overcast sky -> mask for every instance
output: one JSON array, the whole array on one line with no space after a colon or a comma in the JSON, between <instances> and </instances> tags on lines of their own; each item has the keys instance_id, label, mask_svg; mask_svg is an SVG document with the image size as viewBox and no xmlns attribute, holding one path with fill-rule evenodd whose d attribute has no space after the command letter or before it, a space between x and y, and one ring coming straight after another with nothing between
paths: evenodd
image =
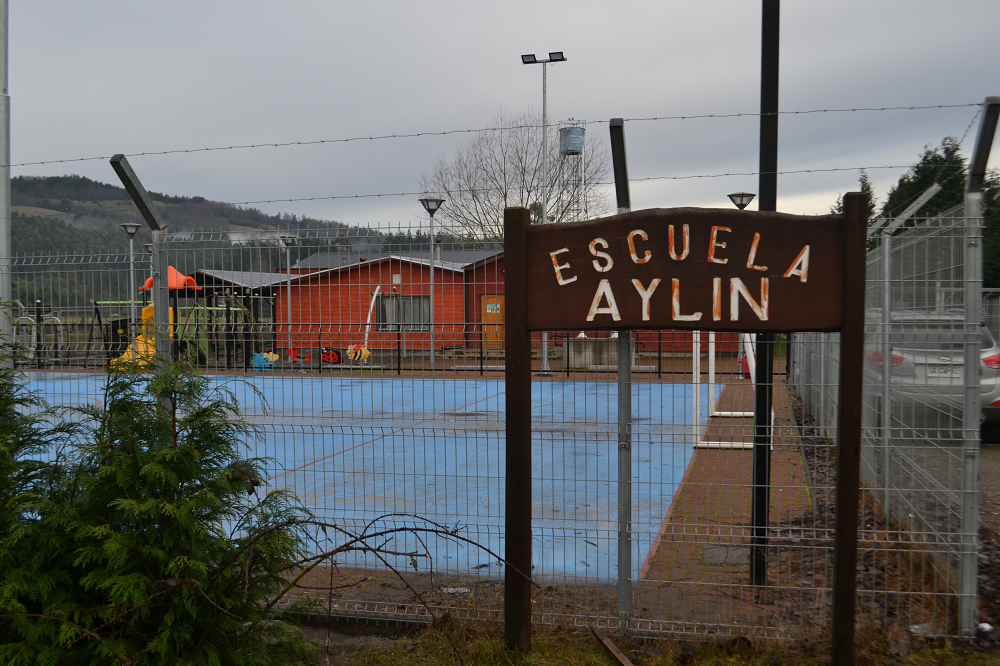
<instances>
[{"instance_id":1,"label":"overcast sky","mask_svg":"<svg viewBox=\"0 0 1000 666\"><path fill-rule=\"evenodd\" d=\"M497 111L541 110L541 66L522 66L519 54L563 50L569 61L549 67L549 121L757 112L759 108L760 1L549 2L527 1L273 2L11 0L9 33L13 163L192 148L467 129L489 126ZM787 0L782 5L780 106L783 111L867 107L971 104L1000 93L1000 3L996 0ZM148 190L240 203L253 200L411 192L438 156L452 153L468 134L129 158ZM965 132L977 109L965 108L781 116L779 170L867 167L881 200L903 170L873 167L912 164L925 146ZM631 178L756 171L759 121L754 118L634 121L625 124ZM425 216L415 196L267 204L257 208L369 225L417 222ZM633 207L728 206L727 192L757 190L756 176L633 182ZM777 208L792 213L825 213L840 193L857 188L858 171L780 175ZM118 184L107 160L15 167L12 175L79 175ZM587 125L606 142L607 123ZM971 150L975 126L962 146Z\"/></svg>"}]
</instances>

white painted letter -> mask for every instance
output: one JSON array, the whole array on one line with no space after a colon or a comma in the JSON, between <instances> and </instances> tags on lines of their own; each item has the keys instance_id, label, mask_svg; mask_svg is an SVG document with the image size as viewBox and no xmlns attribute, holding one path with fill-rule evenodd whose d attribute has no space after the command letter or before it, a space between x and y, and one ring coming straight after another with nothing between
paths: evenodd
<instances>
[{"instance_id":1,"label":"white painted letter","mask_svg":"<svg viewBox=\"0 0 1000 666\"><path fill-rule=\"evenodd\" d=\"M726 248L726 242L717 242L717 233L720 231L731 232L731 228L724 226L715 226L713 225L711 230L710 241L708 252L708 261L712 263L726 264L728 262L728 258L720 259L715 257L715 247Z\"/></svg>"},{"instance_id":2,"label":"white painted letter","mask_svg":"<svg viewBox=\"0 0 1000 666\"><path fill-rule=\"evenodd\" d=\"M713 321L720 321L722 317L721 286L721 278L715 277L717 278L713 278Z\"/></svg>"},{"instance_id":3,"label":"white painted letter","mask_svg":"<svg viewBox=\"0 0 1000 666\"><path fill-rule=\"evenodd\" d=\"M615 322L621 319L615 299L608 280L603 278L600 282L588 314L587 321L593 321L597 314L610 314ZM602 298L606 298L608 303L608 307L599 307Z\"/></svg>"},{"instance_id":4,"label":"white painted letter","mask_svg":"<svg viewBox=\"0 0 1000 666\"><path fill-rule=\"evenodd\" d=\"M739 298L741 294L761 321L768 321L769 283L767 278L761 277L761 296L759 305L754 299L740 278L731 277L730 300L730 317L731 321L739 321Z\"/></svg>"},{"instance_id":5,"label":"white painted letter","mask_svg":"<svg viewBox=\"0 0 1000 666\"><path fill-rule=\"evenodd\" d=\"M633 279L632 282L642 298L642 310L643 312L642 317L643 321L650 321L650 309L649 300L655 290L660 282L660 278L653 278L648 289L643 289L641 282L637 279Z\"/></svg>"},{"instance_id":6,"label":"white painted letter","mask_svg":"<svg viewBox=\"0 0 1000 666\"><path fill-rule=\"evenodd\" d=\"M668 239L669 253L671 258L678 261L683 260L689 255L690 247L689 225L684 224L682 228L682 234L683 250L680 256L677 255L675 249L675 238L674 225L668 225Z\"/></svg>"},{"instance_id":7,"label":"white painted letter","mask_svg":"<svg viewBox=\"0 0 1000 666\"><path fill-rule=\"evenodd\" d=\"M752 244L748 258L747 267L748 268L760 271L765 271L769 268L766 266L758 266L754 264L754 262L760 238L760 233L756 231Z\"/></svg>"},{"instance_id":8,"label":"white painted letter","mask_svg":"<svg viewBox=\"0 0 1000 666\"><path fill-rule=\"evenodd\" d=\"M637 229L630 232L628 235L627 239L632 260L637 264L643 264L648 262L651 257L651 252L645 249L643 258L639 258L636 253L634 238L635 236L639 236L644 241L648 240L647 234L642 230Z\"/></svg>"},{"instance_id":9,"label":"white painted letter","mask_svg":"<svg viewBox=\"0 0 1000 666\"><path fill-rule=\"evenodd\" d=\"M798 275L803 283L807 283L810 247L809 245L805 245L793 262L789 269L785 272L784 277L789 277L792 275Z\"/></svg>"},{"instance_id":10,"label":"white painted letter","mask_svg":"<svg viewBox=\"0 0 1000 666\"><path fill-rule=\"evenodd\" d=\"M568 263L562 265L558 264L556 257L559 253L569 252L568 248L564 247L564 248L551 252L550 254L559 286L571 283L577 280L577 276L572 276L574 277L564 279L562 275L561 271L570 267L570 264Z\"/></svg>"},{"instance_id":11,"label":"white painted letter","mask_svg":"<svg viewBox=\"0 0 1000 666\"><path fill-rule=\"evenodd\" d=\"M609 255L596 249L598 244L607 250L608 244L606 240L602 238L596 238L590 242L589 247L590 252L593 256L605 259L607 263L604 267L601 266L597 259L593 260L594 269L600 272L607 272L613 267L613 260Z\"/></svg>"},{"instance_id":12,"label":"white painted letter","mask_svg":"<svg viewBox=\"0 0 1000 666\"><path fill-rule=\"evenodd\" d=\"M684 315L680 314L681 310L680 304L679 285L679 278L672 278L672 319L675 321L699 321L703 314L699 311L689 315Z\"/></svg>"}]
</instances>

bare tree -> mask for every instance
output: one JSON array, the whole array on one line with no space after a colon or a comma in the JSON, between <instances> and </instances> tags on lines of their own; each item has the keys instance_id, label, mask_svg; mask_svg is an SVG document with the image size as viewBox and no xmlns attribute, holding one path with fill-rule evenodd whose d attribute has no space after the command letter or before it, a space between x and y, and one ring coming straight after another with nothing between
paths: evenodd
<instances>
[{"instance_id":1,"label":"bare tree","mask_svg":"<svg viewBox=\"0 0 1000 666\"><path fill-rule=\"evenodd\" d=\"M439 156L430 174L423 174L419 185L425 192L447 198L447 204L440 209L434 219L444 230L457 236L482 240L498 240L503 238L503 211L505 207L521 206L531 209L533 221L541 222L542 188L542 132L540 115L530 112L508 114L501 111L496 117L492 128L479 133L458 148L452 157ZM548 220L555 223L573 221L584 210L589 218L609 212L609 204L601 187L609 177L609 161L607 148L593 132L586 135L582 158L566 157L560 154L557 128L550 126L548 146ZM565 160L582 159L582 178L565 178Z\"/></svg>"}]
</instances>

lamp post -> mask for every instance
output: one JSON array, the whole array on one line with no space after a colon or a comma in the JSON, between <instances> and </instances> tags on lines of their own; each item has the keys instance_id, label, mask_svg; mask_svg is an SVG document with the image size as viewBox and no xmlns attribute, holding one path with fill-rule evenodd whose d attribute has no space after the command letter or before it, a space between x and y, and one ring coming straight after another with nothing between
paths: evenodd
<instances>
[{"instance_id":1,"label":"lamp post","mask_svg":"<svg viewBox=\"0 0 1000 666\"><path fill-rule=\"evenodd\" d=\"M129 241L130 291L129 289L130 313L131 322L133 327L137 326L136 297L136 282L134 256L134 236L140 226L138 223L122 223L120 225L128 235Z\"/></svg>"},{"instance_id":2,"label":"lamp post","mask_svg":"<svg viewBox=\"0 0 1000 666\"><path fill-rule=\"evenodd\" d=\"M547 223L548 192L547 167L547 63L563 62L567 60L562 52L550 52L547 59L538 60L534 54L521 55L522 64L528 65L533 64L541 64L543 73L543 163L542 186L542 224ZM541 365L539 375L548 376L552 374L548 361L548 342L547 331L542 331Z\"/></svg>"},{"instance_id":3,"label":"lamp post","mask_svg":"<svg viewBox=\"0 0 1000 666\"><path fill-rule=\"evenodd\" d=\"M433 373L435 370L435 334L434 330L435 318L434 298L435 264L435 257L434 246L435 242L434 229L434 214L446 200L435 198L421 198L420 202L428 213L430 218L430 368Z\"/></svg>"},{"instance_id":4,"label":"lamp post","mask_svg":"<svg viewBox=\"0 0 1000 666\"><path fill-rule=\"evenodd\" d=\"M738 192L727 195L728 197L737 208L741 210L744 210L754 198L756 194L744 192Z\"/></svg>"},{"instance_id":5,"label":"lamp post","mask_svg":"<svg viewBox=\"0 0 1000 666\"><path fill-rule=\"evenodd\" d=\"M287 334L289 355L291 353L292 345L292 331L291 333L292 321L291 290L291 273L290 248L297 238L295 235L280 235L279 238L286 250L286 272L287 270L286 285L287 315Z\"/></svg>"}]
</instances>

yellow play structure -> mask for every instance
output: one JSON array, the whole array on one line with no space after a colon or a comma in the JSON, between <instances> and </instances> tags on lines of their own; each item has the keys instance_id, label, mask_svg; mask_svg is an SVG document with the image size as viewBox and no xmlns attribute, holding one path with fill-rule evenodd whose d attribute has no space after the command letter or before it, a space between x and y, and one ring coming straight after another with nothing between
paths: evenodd
<instances>
[{"instance_id":1,"label":"yellow play structure","mask_svg":"<svg viewBox=\"0 0 1000 666\"><path fill-rule=\"evenodd\" d=\"M141 319L142 331L132 342L126 351L119 357L111 362L111 368L117 368L135 364L144 369L154 362L156 357L155 341L154 304L149 304L142 309ZM173 340L174 309L170 307L169 312L169 332L171 343Z\"/></svg>"}]
</instances>

